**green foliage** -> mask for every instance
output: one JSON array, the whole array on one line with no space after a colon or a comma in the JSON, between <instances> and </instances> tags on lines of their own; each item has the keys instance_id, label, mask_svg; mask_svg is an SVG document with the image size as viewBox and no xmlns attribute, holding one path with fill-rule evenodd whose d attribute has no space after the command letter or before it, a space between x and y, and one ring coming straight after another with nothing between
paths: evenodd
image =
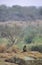
<instances>
[{"instance_id":1,"label":"green foliage","mask_svg":"<svg viewBox=\"0 0 42 65\"><path fill-rule=\"evenodd\" d=\"M28 26L25 31L24 40L26 43L32 43L34 38L36 35L36 29L32 26Z\"/></svg>"},{"instance_id":2,"label":"green foliage","mask_svg":"<svg viewBox=\"0 0 42 65\"><path fill-rule=\"evenodd\" d=\"M31 25L31 22L29 20L30 25L27 25L26 28L24 24L24 26L16 25L18 24L13 24L9 23L4 25L5 24L1 25L0 23L0 44L5 43L9 43L8 47L14 39L15 36L15 41L17 38L17 42L16 43L20 49L23 49L23 46L26 44L27 45L29 50L32 50L42 52L41 48L42 50L42 26L38 25ZM4 35L2 36L3 33L5 33L5 37ZM10 35L11 33L11 37L10 39ZM20 22L19 24L21 24ZM10 40L11 38L11 42Z\"/></svg>"},{"instance_id":3,"label":"green foliage","mask_svg":"<svg viewBox=\"0 0 42 65\"><path fill-rule=\"evenodd\" d=\"M8 44L8 42L9 40L5 38L0 38L0 44Z\"/></svg>"},{"instance_id":4,"label":"green foliage","mask_svg":"<svg viewBox=\"0 0 42 65\"><path fill-rule=\"evenodd\" d=\"M34 43L42 43L42 36L38 36L40 35L37 36L33 39Z\"/></svg>"},{"instance_id":5,"label":"green foliage","mask_svg":"<svg viewBox=\"0 0 42 65\"><path fill-rule=\"evenodd\" d=\"M34 36L27 36L29 37L25 38L25 42L28 43L32 43L33 37Z\"/></svg>"},{"instance_id":6,"label":"green foliage","mask_svg":"<svg viewBox=\"0 0 42 65\"><path fill-rule=\"evenodd\" d=\"M33 20L40 19L41 18L42 20L42 16L38 15L41 14L42 14L42 10L39 8L33 7L35 6L25 7L18 6L16 5L17 6L8 7L4 5L0 5L0 21L4 21L2 22L11 20L14 21L12 20L19 21L24 21ZM39 11L40 9L40 13Z\"/></svg>"},{"instance_id":7,"label":"green foliage","mask_svg":"<svg viewBox=\"0 0 42 65\"><path fill-rule=\"evenodd\" d=\"M31 49L33 51L37 51L42 52L42 45L38 45L36 46L32 46Z\"/></svg>"}]
</instances>

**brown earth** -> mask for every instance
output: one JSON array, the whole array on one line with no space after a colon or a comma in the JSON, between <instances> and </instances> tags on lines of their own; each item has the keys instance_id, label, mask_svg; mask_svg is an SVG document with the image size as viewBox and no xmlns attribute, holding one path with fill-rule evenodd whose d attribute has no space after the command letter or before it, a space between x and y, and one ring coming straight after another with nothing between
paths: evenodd
<instances>
[{"instance_id":1,"label":"brown earth","mask_svg":"<svg viewBox=\"0 0 42 65\"><path fill-rule=\"evenodd\" d=\"M21 58L25 57L23 56L28 56L33 57L37 59L38 58L42 58L42 53L35 51L22 52L15 44L14 46L10 47L7 51L4 46L0 47L0 58L9 58L13 56L17 56ZM3 53L2 51L3 49Z\"/></svg>"},{"instance_id":2,"label":"brown earth","mask_svg":"<svg viewBox=\"0 0 42 65\"><path fill-rule=\"evenodd\" d=\"M40 53L36 51L28 51L28 52L23 52L16 45L11 47L8 50L5 50L3 52L1 52L1 49L0 49L0 65L17 65L18 64L10 63L10 62L5 62L5 59L9 59L13 57L18 57L19 59L23 59L24 60L24 58L26 56L26 57L31 57L36 59L42 59L42 53ZM2 46L2 50L3 50L4 46ZM1 47L0 48L1 48Z\"/></svg>"}]
</instances>

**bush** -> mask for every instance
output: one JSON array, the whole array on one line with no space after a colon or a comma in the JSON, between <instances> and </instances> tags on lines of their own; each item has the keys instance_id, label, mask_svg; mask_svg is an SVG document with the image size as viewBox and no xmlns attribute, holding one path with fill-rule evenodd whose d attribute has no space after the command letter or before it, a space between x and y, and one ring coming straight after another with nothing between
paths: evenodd
<instances>
[{"instance_id":1,"label":"bush","mask_svg":"<svg viewBox=\"0 0 42 65\"><path fill-rule=\"evenodd\" d=\"M0 45L0 53L2 53L6 51L6 46L4 45Z\"/></svg>"},{"instance_id":2,"label":"bush","mask_svg":"<svg viewBox=\"0 0 42 65\"><path fill-rule=\"evenodd\" d=\"M34 37L35 36L31 35L27 37L26 36L25 41L27 43L32 43Z\"/></svg>"},{"instance_id":3,"label":"bush","mask_svg":"<svg viewBox=\"0 0 42 65\"><path fill-rule=\"evenodd\" d=\"M12 52L16 53L20 52L20 49L15 45L14 45L8 49L7 52L8 53L12 53Z\"/></svg>"},{"instance_id":4,"label":"bush","mask_svg":"<svg viewBox=\"0 0 42 65\"><path fill-rule=\"evenodd\" d=\"M31 49L33 51L37 51L42 52L42 45L37 45L39 46L32 46Z\"/></svg>"}]
</instances>

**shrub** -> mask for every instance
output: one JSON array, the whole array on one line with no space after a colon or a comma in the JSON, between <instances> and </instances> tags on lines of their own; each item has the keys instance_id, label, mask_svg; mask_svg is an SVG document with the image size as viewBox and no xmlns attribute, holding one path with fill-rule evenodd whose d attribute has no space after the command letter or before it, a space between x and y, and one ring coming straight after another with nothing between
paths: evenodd
<instances>
[{"instance_id":1,"label":"shrub","mask_svg":"<svg viewBox=\"0 0 42 65\"><path fill-rule=\"evenodd\" d=\"M2 53L6 51L6 46L4 45L0 45L0 53Z\"/></svg>"},{"instance_id":2,"label":"shrub","mask_svg":"<svg viewBox=\"0 0 42 65\"><path fill-rule=\"evenodd\" d=\"M31 36L27 36L25 39L25 42L28 43L32 43L34 36L33 35L29 35Z\"/></svg>"},{"instance_id":3,"label":"shrub","mask_svg":"<svg viewBox=\"0 0 42 65\"><path fill-rule=\"evenodd\" d=\"M34 45L36 46L32 46L31 49L33 51L37 51L42 52L42 45L37 45L39 46Z\"/></svg>"},{"instance_id":4,"label":"shrub","mask_svg":"<svg viewBox=\"0 0 42 65\"><path fill-rule=\"evenodd\" d=\"M20 49L15 45L14 45L7 50L8 53L12 53L12 52L16 53L20 52Z\"/></svg>"}]
</instances>

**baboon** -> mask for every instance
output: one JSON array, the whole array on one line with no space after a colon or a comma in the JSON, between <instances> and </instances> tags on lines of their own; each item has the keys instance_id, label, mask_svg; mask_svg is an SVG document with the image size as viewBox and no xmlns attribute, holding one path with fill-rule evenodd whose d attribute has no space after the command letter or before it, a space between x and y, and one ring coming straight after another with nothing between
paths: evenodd
<instances>
[{"instance_id":1,"label":"baboon","mask_svg":"<svg viewBox=\"0 0 42 65\"><path fill-rule=\"evenodd\" d=\"M23 52L27 52L27 48L26 45L24 45L23 50Z\"/></svg>"}]
</instances>

